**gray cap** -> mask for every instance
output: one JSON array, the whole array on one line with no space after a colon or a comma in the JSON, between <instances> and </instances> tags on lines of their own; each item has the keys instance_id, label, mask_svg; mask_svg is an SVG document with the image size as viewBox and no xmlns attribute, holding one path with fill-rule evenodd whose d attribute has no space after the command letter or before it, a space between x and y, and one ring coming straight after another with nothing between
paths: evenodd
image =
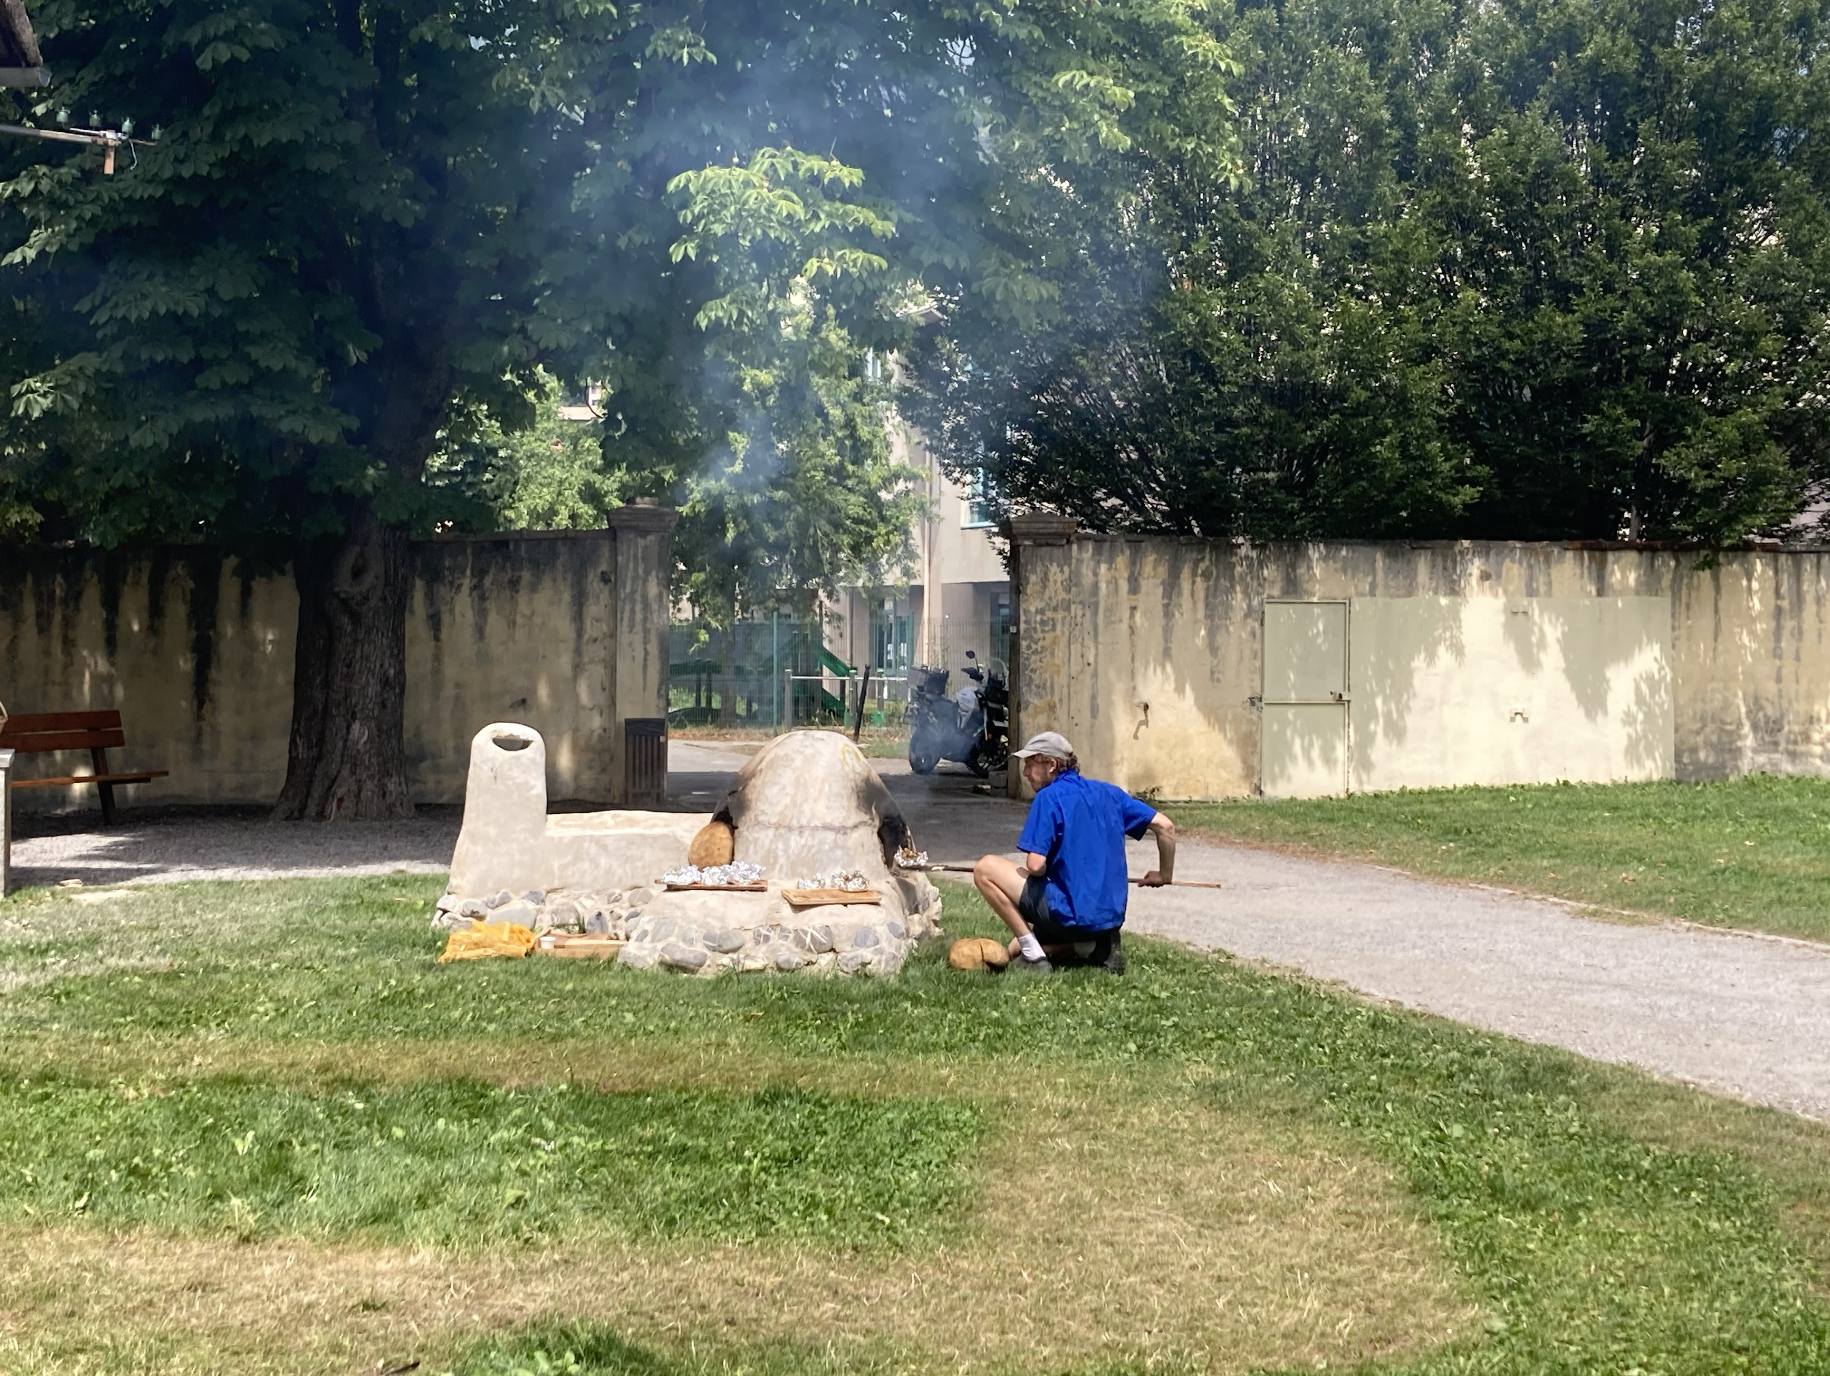
<instances>
[{"instance_id":1,"label":"gray cap","mask_svg":"<svg viewBox=\"0 0 1830 1376\"><path fill-rule=\"evenodd\" d=\"M1010 752L1012 758L1023 759L1033 756L1040 756L1065 762L1074 756L1073 746L1059 733L1045 731L1032 736L1020 750Z\"/></svg>"}]
</instances>

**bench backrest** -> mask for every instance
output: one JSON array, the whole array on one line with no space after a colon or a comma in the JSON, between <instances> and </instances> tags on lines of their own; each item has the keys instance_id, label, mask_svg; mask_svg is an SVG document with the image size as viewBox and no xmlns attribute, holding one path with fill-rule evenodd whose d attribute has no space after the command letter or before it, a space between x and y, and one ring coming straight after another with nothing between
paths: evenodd
<instances>
[{"instance_id":1,"label":"bench backrest","mask_svg":"<svg viewBox=\"0 0 1830 1376\"><path fill-rule=\"evenodd\" d=\"M9 716L0 725L0 748L11 749L21 754L45 753L54 751L103 749L124 747L121 713L117 710Z\"/></svg>"}]
</instances>

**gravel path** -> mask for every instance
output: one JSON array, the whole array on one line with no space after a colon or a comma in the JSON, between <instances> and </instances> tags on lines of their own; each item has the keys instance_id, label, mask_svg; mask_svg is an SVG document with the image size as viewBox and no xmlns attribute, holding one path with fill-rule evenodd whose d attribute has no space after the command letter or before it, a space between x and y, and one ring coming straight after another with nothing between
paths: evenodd
<instances>
[{"instance_id":1,"label":"gravel path","mask_svg":"<svg viewBox=\"0 0 1830 1376\"><path fill-rule=\"evenodd\" d=\"M77 831L61 820L57 830L33 834L43 823L31 818L20 819L25 836L13 846L13 883L23 886L54 884L75 878L86 885L373 875L396 872L442 874L448 870L461 818L461 808L422 808L415 820L387 823L275 824L255 810L135 810L114 828Z\"/></svg>"},{"instance_id":2,"label":"gravel path","mask_svg":"<svg viewBox=\"0 0 1830 1376\"><path fill-rule=\"evenodd\" d=\"M1668 925L1617 925L1585 918L1556 902L1421 879L1350 861L1315 860L1233 846L1184 842L1177 861L1182 877L1222 880L1226 889L1133 891L1130 928L1295 969L1409 1007L1830 1121L1830 947ZM411 823L275 826L254 813L148 813L105 832L20 819L28 833L13 849L18 883L47 884L70 878L99 883L445 872L462 814L452 808L424 809ZM977 792L969 775L949 770L928 778L911 775L903 761L876 761L923 847L936 860L970 860L987 848L1014 844L1024 808ZM674 742L670 754L670 801L681 809L711 810L746 756L714 745ZM1133 873L1147 869L1155 850L1147 843L1133 846Z\"/></svg>"}]
</instances>

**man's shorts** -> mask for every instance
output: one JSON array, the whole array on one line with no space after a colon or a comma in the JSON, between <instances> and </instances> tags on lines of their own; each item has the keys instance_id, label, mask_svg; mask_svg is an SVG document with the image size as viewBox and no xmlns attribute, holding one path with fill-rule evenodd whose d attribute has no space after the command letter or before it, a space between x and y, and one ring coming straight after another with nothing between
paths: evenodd
<instances>
[{"instance_id":1,"label":"man's shorts","mask_svg":"<svg viewBox=\"0 0 1830 1376\"><path fill-rule=\"evenodd\" d=\"M1118 955L1121 940L1119 928L1093 932L1059 923L1050 915L1046 893L1046 877L1029 876L1017 901L1017 909L1043 947L1071 948L1072 957L1051 955L1051 960L1062 965L1084 964L1116 967L1115 972L1123 969L1122 955Z\"/></svg>"}]
</instances>

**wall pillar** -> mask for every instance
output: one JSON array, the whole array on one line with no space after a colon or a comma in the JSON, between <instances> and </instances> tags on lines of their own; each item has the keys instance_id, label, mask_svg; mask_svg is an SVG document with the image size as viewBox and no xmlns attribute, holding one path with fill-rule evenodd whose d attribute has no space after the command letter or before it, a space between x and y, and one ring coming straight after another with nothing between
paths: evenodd
<instances>
[{"instance_id":1,"label":"wall pillar","mask_svg":"<svg viewBox=\"0 0 1830 1376\"><path fill-rule=\"evenodd\" d=\"M610 777L616 802L626 806L625 786L626 762L625 721L630 718L665 717L667 710L672 571L671 532L678 519L678 512L638 499L636 504L611 511L607 519L616 541L611 689L612 717Z\"/></svg>"},{"instance_id":2,"label":"wall pillar","mask_svg":"<svg viewBox=\"0 0 1830 1376\"><path fill-rule=\"evenodd\" d=\"M1024 707L1023 671L1025 634L1031 627L1025 607L1024 593L1030 561L1024 556L1036 548L1068 546L1078 530L1076 518L1044 512L1014 515L1001 524L1000 533L1010 542L1011 638L1008 654L1010 747L1016 749L1033 734L1053 726L1033 720ZM1027 794L1020 767L1007 770L1007 796L1022 800Z\"/></svg>"}]
</instances>

